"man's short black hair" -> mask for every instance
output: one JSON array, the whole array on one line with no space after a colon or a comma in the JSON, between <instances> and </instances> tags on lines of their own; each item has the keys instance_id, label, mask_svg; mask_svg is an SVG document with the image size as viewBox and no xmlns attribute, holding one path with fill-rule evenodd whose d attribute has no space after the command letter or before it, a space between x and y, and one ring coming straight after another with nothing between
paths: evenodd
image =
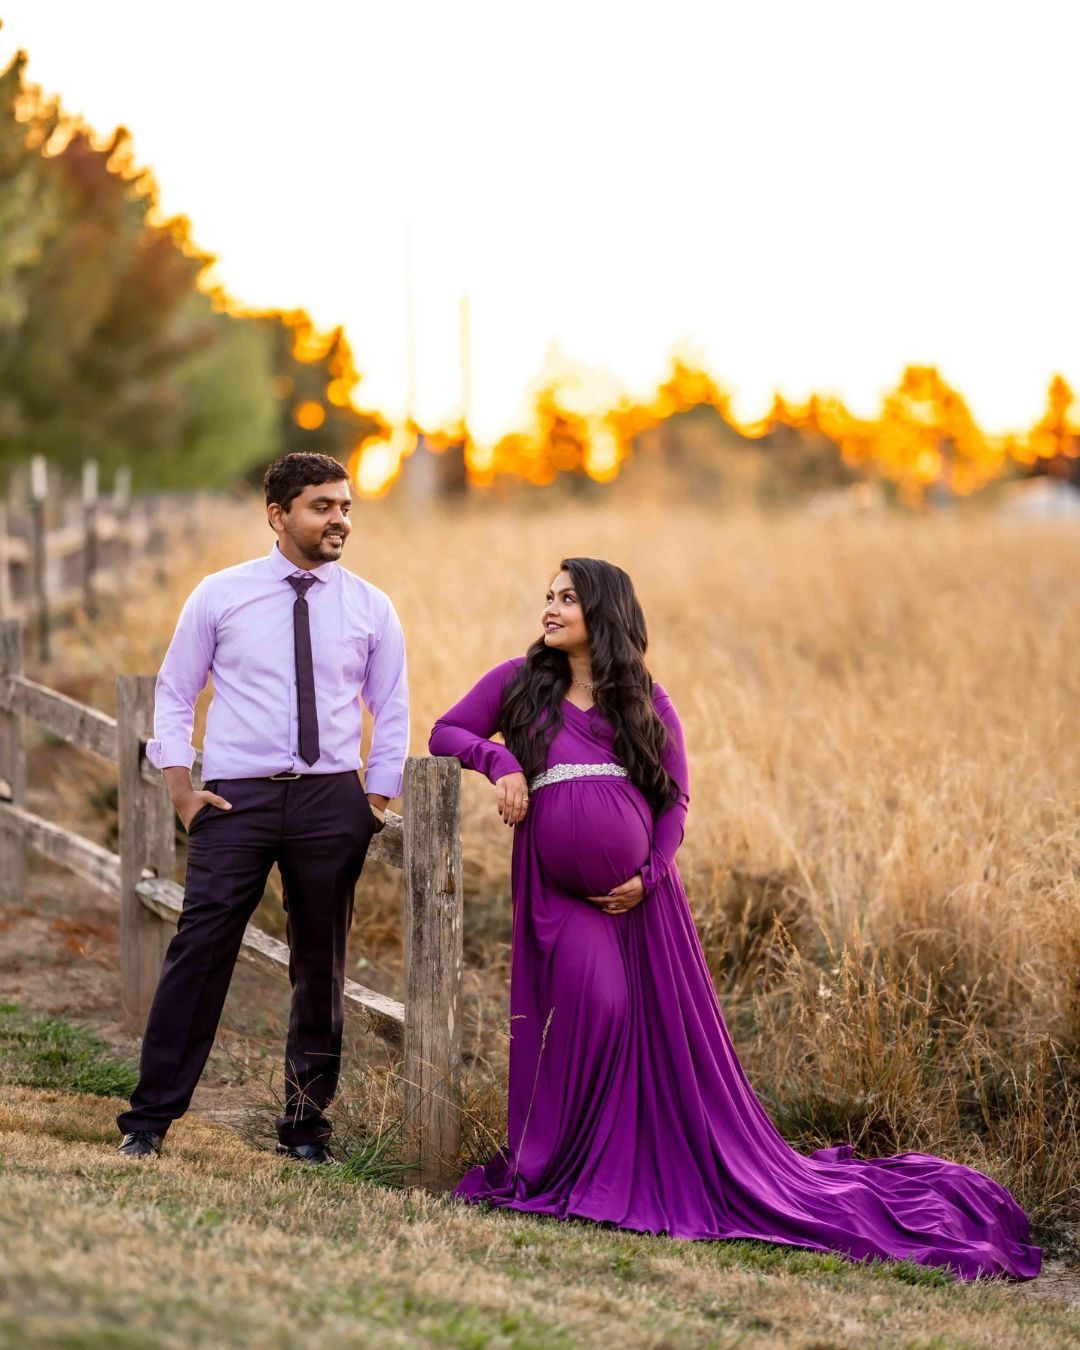
<instances>
[{"instance_id":1,"label":"man's short black hair","mask_svg":"<svg viewBox=\"0 0 1080 1350\"><path fill-rule=\"evenodd\" d=\"M347 469L337 460L329 456L313 452L294 452L272 463L266 471L263 482L267 505L277 503L287 512L291 503L307 486L345 479L349 477Z\"/></svg>"}]
</instances>

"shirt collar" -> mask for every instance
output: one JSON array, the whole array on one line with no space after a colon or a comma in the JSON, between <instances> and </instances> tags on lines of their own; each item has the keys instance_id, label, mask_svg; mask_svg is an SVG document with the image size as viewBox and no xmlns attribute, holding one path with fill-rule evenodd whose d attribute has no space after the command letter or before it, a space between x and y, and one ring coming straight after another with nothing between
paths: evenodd
<instances>
[{"instance_id":1,"label":"shirt collar","mask_svg":"<svg viewBox=\"0 0 1080 1350\"><path fill-rule=\"evenodd\" d=\"M291 563L280 550L277 540L275 540L267 556L274 575L279 579L284 579L299 572L304 572L319 581L326 582L330 580L337 565L335 561L330 561L309 569L302 569Z\"/></svg>"}]
</instances>

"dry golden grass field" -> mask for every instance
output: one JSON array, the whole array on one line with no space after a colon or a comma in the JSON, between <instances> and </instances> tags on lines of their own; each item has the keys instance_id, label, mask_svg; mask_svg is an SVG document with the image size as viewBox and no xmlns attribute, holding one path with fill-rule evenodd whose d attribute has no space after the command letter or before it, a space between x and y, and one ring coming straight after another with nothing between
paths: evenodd
<instances>
[{"instance_id":1,"label":"dry golden grass field","mask_svg":"<svg viewBox=\"0 0 1080 1350\"><path fill-rule=\"evenodd\" d=\"M633 575L650 627L649 668L670 692L684 724L692 776L689 830L678 860L734 1041L758 1092L787 1138L807 1149L847 1139L862 1152L933 1151L983 1168L1014 1190L1058 1265L1076 1260L1080 1219L1080 734L1080 530L1008 521L984 511L871 520L712 514L691 507L549 504L408 513L396 502L358 504L345 562L391 595L408 634L414 753L424 754L430 723L487 668L533 641L546 586L563 555L583 552L619 563ZM626 1345L1057 1345L1080 1335L1075 1306L1030 1290L960 1288L917 1274L866 1272L808 1254L681 1244L470 1212L446 1202L336 1179L284 1178L250 1146L192 1119L173 1160L150 1181L109 1156L109 1103L18 1090L0 1123L8 1338L31 1326L37 1290L48 1344L215 1344L213 1309L224 1308L219 1343L289 1345L320 1337L351 1344L571 1345L619 1339ZM56 662L35 676L111 712L114 674L155 671L186 593L204 573L266 551L273 538L254 499L206 504L198 528L99 622L58 634ZM496 816L491 786L468 774L462 790L466 896L468 1158L484 1155L502 1128L509 923L509 833ZM359 979L392 990L400 977L398 878L374 865L361 880L351 956ZM105 770L41 744L35 758L58 817L104 839L111 822ZM364 1107L380 1101L377 1055L358 1066L341 1111L357 1139L372 1128ZM279 925L272 892L259 918Z\"/></svg>"}]
</instances>

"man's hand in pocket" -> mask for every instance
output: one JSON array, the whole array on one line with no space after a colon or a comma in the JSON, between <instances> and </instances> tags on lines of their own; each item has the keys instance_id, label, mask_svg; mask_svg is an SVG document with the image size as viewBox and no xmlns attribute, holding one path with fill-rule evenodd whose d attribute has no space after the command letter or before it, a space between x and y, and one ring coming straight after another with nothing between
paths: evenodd
<instances>
[{"instance_id":1,"label":"man's hand in pocket","mask_svg":"<svg viewBox=\"0 0 1080 1350\"><path fill-rule=\"evenodd\" d=\"M192 821L205 804L212 804L223 810L230 810L232 804L218 794L209 791L192 789L178 800L174 799L174 806L187 833Z\"/></svg>"},{"instance_id":2,"label":"man's hand in pocket","mask_svg":"<svg viewBox=\"0 0 1080 1350\"><path fill-rule=\"evenodd\" d=\"M192 785L190 771L184 766L168 766L163 771L163 776L170 793L172 802L186 833L195 815L207 804L212 804L223 810L231 810L231 803L216 793L206 790L195 790Z\"/></svg>"}]
</instances>

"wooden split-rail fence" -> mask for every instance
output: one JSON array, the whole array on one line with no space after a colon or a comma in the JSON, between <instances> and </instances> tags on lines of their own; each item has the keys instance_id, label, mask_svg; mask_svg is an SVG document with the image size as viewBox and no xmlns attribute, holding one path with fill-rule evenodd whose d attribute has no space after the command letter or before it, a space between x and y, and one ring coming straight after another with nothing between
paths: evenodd
<instances>
[{"instance_id":1,"label":"wooden split-rail fence","mask_svg":"<svg viewBox=\"0 0 1080 1350\"><path fill-rule=\"evenodd\" d=\"M20 620L0 620L0 894L19 900L25 895L29 850L34 849L119 901L121 953L120 994L125 1021L133 1031L142 1032L168 943L182 909L183 889L174 879L176 860L176 817L161 774L146 758L145 746L152 733L155 676L118 676L115 719L23 676L23 629ZM386 827L372 838L367 857L401 868L404 882L404 1004L346 979L346 1012L401 1055L406 1133L418 1183L438 1188L448 1180L461 1137L457 1097L460 1063L459 995L461 982L463 912L458 759L416 756L405 763L403 817L388 811ZM26 809L27 774L24 724L29 719L55 737L118 766L119 854ZM288 978L288 946L249 924L241 949L240 959L274 975ZM196 759L192 780L200 782L201 760Z\"/></svg>"},{"instance_id":2,"label":"wooden split-rail fence","mask_svg":"<svg viewBox=\"0 0 1080 1350\"><path fill-rule=\"evenodd\" d=\"M190 494L150 495L131 499L131 473L125 465L115 471L111 494L100 493L97 462L88 459L82 466L81 490L71 491L71 483L39 454L25 468L10 473L6 497L0 500L0 619L21 618L29 627L39 664L51 659L51 629L56 620L76 609L93 619L101 596L115 592L126 581L133 560L163 552L168 546L167 532L181 522L188 524L200 518L200 499Z\"/></svg>"}]
</instances>

